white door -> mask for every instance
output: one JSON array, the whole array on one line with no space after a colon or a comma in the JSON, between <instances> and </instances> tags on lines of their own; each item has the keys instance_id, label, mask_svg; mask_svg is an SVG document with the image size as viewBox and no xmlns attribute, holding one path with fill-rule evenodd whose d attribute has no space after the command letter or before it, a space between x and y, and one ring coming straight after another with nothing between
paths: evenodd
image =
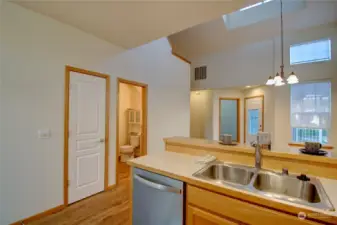
<instances>
[{"instance_id":1,"label":"white door","mask_svg":"<svg viewBox=\"0 0 337 225\"><path fill-rule=\"evenodd\" d=\"M69 179L69 204L102 191L104 190L104 174L105 152L105 111L106 107L105 102L106 84L106 80L103 78L71 72L70 77L69 128Z\"/></svg>"},{"instance_id":2,"label":"white door","mask_svg":"<svg viewBox=\"0 0 337 225\"><path fill-rule=\"evenodd\" d=\"M248 144L253 141L256 141L257 137L257 133L260 131L263 131L263 100L264 102L263 97L257 97L253 98L250 98L245 101L246 107L245 105L246 115L246 129L245 127L246 133L246 143L249 143Z\"/></svg>"}]
</instances>

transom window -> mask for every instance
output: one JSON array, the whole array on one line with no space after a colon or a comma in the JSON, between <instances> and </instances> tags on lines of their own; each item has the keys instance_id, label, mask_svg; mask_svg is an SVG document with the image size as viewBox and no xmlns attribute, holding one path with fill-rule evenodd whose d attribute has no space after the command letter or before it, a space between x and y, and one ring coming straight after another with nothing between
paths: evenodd
<instances>
[{"instance_id":1,"label":"transom window","mask_svg":"<svg viewBox=\"0 0 337 225\"><path fill-rule=\"evenodd\" d=\"M290 46L290 64L292 65L309 63L327 61L331 60L331 40L329 39L325 39L323 40L318 40L314 41Z\"/></svg>"}]
</instances>

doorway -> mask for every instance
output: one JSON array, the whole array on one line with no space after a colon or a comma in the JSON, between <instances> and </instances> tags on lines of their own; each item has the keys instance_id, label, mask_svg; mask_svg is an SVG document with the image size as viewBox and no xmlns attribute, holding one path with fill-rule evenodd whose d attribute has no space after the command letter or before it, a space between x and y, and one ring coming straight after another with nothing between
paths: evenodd
<instances>
[{"instance_id":1,"label":"doorway","mask_svg":"<svg viewBox=\"0 0 337 225\"><path fill-rule=\"evenodd\" d=\"M238 98L219 98L219 141L222 134L228 134L232 135L232 140L239 143L240 141L240 99Z\"/></svg>"},{"instance_id":2,"label":"doorway","mask_svg":"<svg viewBox=\"0 0 337 225\"><path fill-rule=\"evenodd\" d=\"M110 79L109 75L99 73L69 66L66 66L65 77L65 100L64 141L64 204L67 205L106 190L108 187L108 164L109 142L109 129Z\"/></svg>"},{"instance_id":3,"label":"doorway","mask_svg":"<svg viewBox=\"0 0 337 225\"><path fill-rule=\"evenodd\" d=\"M252 141L256 141L257 136L258 132L263 132L264 130L264 97L265 96L261 95L260 96L256 96L248 97L245 98L244 123L244 137L245 143L251 143Z\"/></svg>"},{"instance_id":4,"label":"doorway","mask_svg":"<svg viewBox=\"0 0 337 225\"><path fill-rule=\"evenodd\" d=\"M129 166L126 164L126 160L136 157L142 156L147 154L147 101L148 85L134 81L126 80L121 78L117 78L117 91L118 89L117 100L116 125L116 157L117 161L116 166L116 178L117 184L120 179L129 178L130 172Z\"/></svg>"}]
</instances>

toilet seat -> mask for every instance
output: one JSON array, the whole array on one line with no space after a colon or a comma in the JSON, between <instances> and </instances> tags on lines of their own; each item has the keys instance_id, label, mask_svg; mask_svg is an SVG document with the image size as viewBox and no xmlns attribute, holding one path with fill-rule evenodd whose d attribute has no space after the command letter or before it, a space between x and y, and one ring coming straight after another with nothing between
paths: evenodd
<instances>
[{"instance_id":1,"label":"toilet seat","mask_svg":"<svg viewBox=\"0 0 337 225\"><path fill-rule=\"evenodd\" d=\"M134 149L134 147L130 145L122 145L124 146L120 146L120 153L125 154L129 154L133 153Z\"/></svg>"}]
</instances>

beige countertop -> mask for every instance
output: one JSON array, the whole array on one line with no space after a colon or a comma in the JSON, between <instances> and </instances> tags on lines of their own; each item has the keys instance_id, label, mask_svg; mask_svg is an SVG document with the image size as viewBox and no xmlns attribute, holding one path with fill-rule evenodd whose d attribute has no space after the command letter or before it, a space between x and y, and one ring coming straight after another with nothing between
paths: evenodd
<instances>
[{"instance_id":1,"label":"beige countertop","mask_svg":"<svg viewBox=\"0 0 337 225\"><path fill-rule=\"evenodd\" d=\"M210 190L237 197L238 196L242 199L259 203L259 199L269 200L263 202L270 202L269 206L277 208L289 210L293 207L291 212L294 213L299 209L307 210L310 213L318 213L312 217L317 218L327 216L332 216L333 221L337 221L337 212L335 211L331 212L297 204L270 198L233 187L221 184L217 184L197 178L191 175L205 166L206 165L197 163L197 160L201 158L200 156L193 156L179 153L169 152L162 152L160 153L152 154L127 161L129 165L165 175L185 182L193 185L202 187ZM319 178L334 207L337 207L337 180L323 178Z\"/></svg>"},{"instance_id":2,"label":"beige countertop","mask_svg":"<svg viewBox=\"0 0 337 225\"><path fill-rule=\"evenodd\" d=\"M249 155L254 155L255 153L254 148L249 145L245 144L238 143L237 145L227 145L219 144L219 141L213 140L202 139L185 137L172 137L170 138L165 138L164 140L166 144L172 145L193 147L195 149L206 149L206 148L210 151L218 152L222 152L227 151L225 152L245 153ZM295 158L302 161L313 162L318 162L330 164L337 165L337 160L336 156L333 151L327 149L328 155L326 156L315 156L304 154L299 151L300 147L289 147L285 149L277 149L275 148L271 150L264 150L261 155L268 156L277 157L287 159L293 159Z\"/></svg>"}]
</instances>

